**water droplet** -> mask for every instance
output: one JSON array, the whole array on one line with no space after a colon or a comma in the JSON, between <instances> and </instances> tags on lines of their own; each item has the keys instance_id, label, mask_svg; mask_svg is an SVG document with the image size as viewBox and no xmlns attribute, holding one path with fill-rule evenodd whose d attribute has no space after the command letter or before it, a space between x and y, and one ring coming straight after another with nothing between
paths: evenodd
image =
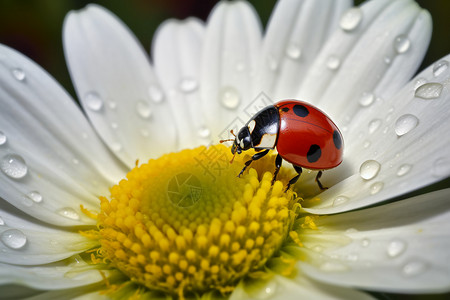
<instances>
[{"instance_id":1,"label":"water droplet","mask_svg":"<svg viewBox=\"0 0 450 300\"><path fill-rule=\"evenodd\" d=\"M345 196L339 196L335 198L333 202L333 206L339 206L344 204L348 202L349 200L349 198Z\"/></svg>"},{"instance_id":2,"label":"water droplet","mask_svg":"<svg viewBox=\"0 0 450 300\"><path fill-rule=\"evenodd\" d=\"M406 114L398 118L395 124L395 132L398 136L402 136L406 134L416 127L418 125L419 121L417 117L413 115L410 114Z\"/></svg>"},{"instance_id":3,"label":"water droplet","mask_svg":"<svg viewBox=\"0 0 450 300\"><path fill-rule=\"evenodd\" d=\"M9 154L5 156L4 156L0 162L0 168L4 174L14 179L18 179L22 178L27 174L28 170L28 168L26 164L24 159L20 156L15 154Z\"/></svg>"},{"instance_id":4,"label":"water droplet","mask_svg":"<svg viewBox=\"0 0 450 300\"><path fill-rule=\"evenodd\" d=\"M41 203L43 201L43 197L42 196L39 192L35 191L34 191L27 193L27 197L33 201L33 202L37 203Z\"/></svg>"},{"instance_id":5,"label":"water droplet","mask_svg":"<svg viewBox=\"0 0 450 300\"><path fill-rule=\"evenodd\" d=\"M0 145L2 145L6 143L7 139L6 135L1 131L0 132Z\"/></svg>"},{"instance_id":6,"label":"water droplet","mask_svg":"<svg viewBox=\"0 0 450 300\"><path fill-rule=\"evenodd\" d=\"M297 44L293 43L291 43L286 49L286 55L291 58L293 59L297 59L300 58L301 54L301 49Z\"/></svg>"},{"instance_id":7,"label":"water droplet","mask_svg":"<svg viewBox=\"0 0 450 300\"><path fill-rule=\"evenodd\" d=\"M365 238L361 240L361 246L364 247L368 247L370 244L370 240L367 238Z\"/></svg>"},{"instance_id":8,"label":"water droplet","mask_svg":"<svg viewBox=\"0 0 450 300\"><path fill-rule=\"evenodd\" d=\"M85 103L88 108L93 111L95 111L97 112L101 110L103 106L103 100L98 93L94 92L90 92L85 95Z\"/></svg>"},{"instance_id":9,"label":"water droplet","mask_svg":"<svg viewBox=\"0 0 450 300\"><path fill-rule=\"evenodd\" d=\"M384 59L385 64L389 65L390 64L392 60L389 56L385 56Z\"/></svg>"},{"instance_id":10,"label":"water droplet","mask_svg":"<svg viewBox=\"0 0 450 300\"><path fill-rule=\"evenodd\" d=\"M267 299L272 298L272 297L275 293L277 288L277 284L275 281L271 280L260 290L259 290L254 294L251 295L256 299Z\"/></svg>"},{"instance_id":11,"label":"water droplet","mask_svg":"<svg viewBox=\"0 0 450 300\"><path fill-rule=\"evenodd\" d=\"M73 164L78 165L79 164L79 160L75 158L73 158L72 161Z\"/></svg>"},{"instance_id":12,"label":"water droplet","mask_svg":"<svg viewBox=\"0 0 450 300\"><path fill-rule=\"evenodd\" d=\"M207 127L203 126L199 128L198 132L198 136L201 138L208 138L210 135L211 134L209 129Z\"/></svg>"},{"instance_id":13,"label":"water droplet","mask_svg":"<svg viewBox=\"0 0 450 300\"><path fill-rule=\"evenodd\" d=\"M340 272L348 270L349 268L348 266L340 262L336 261L327 261L320 265L320 269L324 271L335 272L337 271Z\"/></svg>"},{"instance_id":14,"label":"water droplet","mask_svg":"<svg viewBox=\"0 0 450 300\"><path fill-rule=\"evenodd\" d=\"M331 70L335 70L339 68L340 64L341 63L339 58L335 56L330 56L327 60L326 64L329 69Z\"/></svg>"},{"instance_id":15,"label":"water droplet","mask_svg":"<svg viewBox=\"0 0 450 300\"><path fill-rule=\"evenodd\" d=\"M113 110L115 110L117 106L116 102L112 101L111 100L108 104L110 109Z\"/></svg>"},{"instance_id":16,"label":"water droplet","mask_svg":"<svg viewBox=\"0 0 450 300\"><path fill-rule=\"evenodd\" d=\"M112 129L117 129L118 128L118 124L116 122L112 122L110 125Z\"/></svg>"},{"instance_id":17,"label":"water droplet","mask_svg":"<svg viewBox=\"0 0 450 300\"><path fill-rule=\"evenodd\" d=\"M418 275L425 271L428 267L428 265L425 261L421 260L415 260L413 261L408 262L403 266L402 271L403 275L407 277L417 276Z\"/></svg>"},{"instance_id":18,"label":"water droplet","mask_svg":"<svg viewBox=\"0 0 450 300\"><path fill-rule=\"evenodd\" d=\"M18 68L15 68L11 70L11 72L14 78L19 81L24 81L26 79L26 75L24 71L22 69Z\"/></svg>"},{"instance_id":19,"label":"water droplet","mask_svg":"<svg viewBox=\"0 0 450 300\"><path fill-rule=\"evenodd\" d=\"M371 142L368 140L367 140L363 143L363 147L367 149L369 146L370 148Z\"/></svg>"},{"instance_id":20,"label":"water droplet","mask_svg":"<svg viewBox=\"0 0 450 300\"><path fill-rule=\"evenodd\" d=\"M360 23L362 19L363 14L361 9L359 7L355 7L346 11L341 18L339 23L341 28L346 31L351 31L355 29Z\"/></svg>"},{"instance_id":21,"label":"water droplet","mask_svg":"<svg viewBox=\"0 0 450 300\"><path fill-rule=\"evenodd\" d=\"M415 91L415 97L416 97L424 99L433 99L438 98L441 94L443 88L442 84L438 83L427 83L418 87Z\"/></svg>"},{"instance_id":22,"label":"water droplet","mask_svg":"<svg viewBox=\"0 0 450 300\"><path fill-rule=\"evenodd\" d=\"M397 171L397 176L402 176L406 175L411 169L413 167L409 164L404 164L400 166Z\"/></svg>"},{"instance_id":23,"label":"water droplet","mask_svg":"<svg viewBox=\"0 0 450 300\"><path fill-rule=\"evenodd\" d=\"M376 194L381 191L384 186L384 183L382 182L377 182L373 184L370 187L370 194L372 195Z\"/></svg>"},{"instance_id":24,"label":"water droplet","mask_svg":"<svg viewBox=\"0 0 450 300\"><path fill-rule=\"evenodd\" d=\"M150 108L150 105L145 101L141 100L136 103L136 110L139 116L144 119L148 119L152 114L152 112Z\"/></svg>"},{"instance_id":25,"label":"water droplet","mask_svg":"<svg viewBox=\"0 0 450 300\"><path fill-rule=\"evenodd\" d=\"M381 167L380 163L374 160L368 160L364 162L363 162L360 167L360 175L363 179L368 180L373 179L379 172Z\"/></svg>"},{"instance_id":26,"label":"water droplet","mask_svg":"<svg viewBox=\"0 0 450 300\"><path fill-rule=\"evenodd\" d=\"M319 245L315 245L312 249L313 249L313 251L321 253L319 252L323 252L324 248L323 246Z\"/></svg>"},{"instance_id":27,"label":"water droplet","mask_svg":"<svg viewBox=\"0 0 450 300\"><path fill-rule=\"evenodd\" d=\"M446 60L441 60L437 62L436 62L433 67L433 73L436 78L438 76L445 72L448 68L449 64Z\"/></svg>"},{"instance_id":28,"label":"water droplet","mask_svg":"<svg viewBox=\"0 0 450 300\"><path fill-rule=\"evenodd\" d=\"M181 80L179 87L182 92L186 93L190 93L194 91L198 88L198 83L195 79L191 78L185 78Z\"/></svg>"},{"instance_id":29,"label":"water droplet","mask_svg":"<svg viewBox=\"0 0 450 300\"><path fill-rule=\"evenodd\" d=\"M372 104L375 98L374 94L370 93L363 93L360 99L359 100L360 105L364 107L366 107Z\"/></svg>"},{"instance_id":30,"label":"water droplet","mask_svg":"<svg viewBox=\"0 0 450 300\"><path fill-rule=\"evenodd\" d=\"M357 229L353 228L348 228L345 232L348 234L356 233L359 231Z\"/></svg>"},{"instance_id":31,"label":"water droplet","mask_svg":"<svg viewBox=\"0 0 450 300\"><path fill-rule=\"evenodd\" d=\"M72 220L79 220L80 218L80 217L76 211L73 208L67 207L60 209L57 212L58 214Z\"/></svg>"},{"instance_id":32,"label":"water droplet","mask_svg":"<svg viewBox=\"0 0 450 300\"><path fill-rule=\"evenodd\" d=\"M4 231L0 236L0 240L2 241L4 245L10 248L15 250L20 249L24 247L27 241L27 238L23 232L17 229L11 229Z\"/></svg>"},{"instance_id":33,"label":"water droplet","mask_svg":"<svg viewBox=\"0 0 450 300\"><path fill-rule=\"evenodd\" d=\"M222 89L219 96L224 107L228 108L229 109L233 109L237 108L240 103L240 96L238 92L235 88L229 86L222 88Z\"/></svg>"},{"instance_id":34,"label":"water droplet","mask_svg":"<svg viewBox=\"0 0 450 300\"><path fill-rule=\"evenodd\" d=\"M158 86L154 85L150 85L148 89L148 93L152 101L153 101L156 103L160 103L164 100L164 96L163 92Z\"/></svg>"},{"instance_id":35,"label":"water droplet","mask_svg":"<svg viewBox=\"0 0 450 300\"><path fill-rule=\"evenodd\" d=\"M122 146L121 144L117 142L114 142L110 144L111 149L115 152L118 152L122 150Z\"/></svg>"},{"instance_id":36,"label":"water droplet","mask_svg":"<svg viewBox=\"0 0 450 300\"><path fill-rule=\"evenodd\" d=\"M370 135L371 134L375 132L380 126L382 122L381 121L380 119L375 119L371 121L368 126L369 130Z\"/></svg>"},{"instance_id":37,"label":"water droplet","mask_svg":"<svg viewBox=\"0 0 450 300\"><path fill-rule=\"evenodd\" d=\"M0 226L6 225L5 224L4 220L0 217Z\"/></svg>"},{"instance_id":38,"label":"water droplet","mask_svg":"<svg viewBox=\"0 0 450 300\"><path fill-rule=\"evenodd\" d=\"M389 244L387 248L387 253L389 257L393 258L398 256L403 253L406 249L406 244L403 240L399 239L393 239Z\"/></svg>"},{"instance_id":39,"label":"water droplet","mask_svg":"<svg viewBox=\"0 0 450 300\"><path fill-rule=\"evenodd\" d=\"M397 36L394 41L394 47L397 53L401 54L407 52L411 45L411 42L407 36L403 34L398 36Z\"/></svg>"},{"instance_id":40,"label":"water droplet","mask_svg":"<svg viewBox=\"0 0 450 300\"><path fill-rule=\"evenodd\" d=\"M450 172L450 163L448 159L443 157L439 158L434 162L432 169L432 175L439 178L449 176Z\"/></svg>"}]
</instances>

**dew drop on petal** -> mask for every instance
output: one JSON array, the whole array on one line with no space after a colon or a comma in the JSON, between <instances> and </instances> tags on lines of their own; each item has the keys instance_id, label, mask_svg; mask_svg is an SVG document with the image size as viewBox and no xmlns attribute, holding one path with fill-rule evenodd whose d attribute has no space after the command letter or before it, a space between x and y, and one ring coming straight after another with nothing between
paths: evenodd
<instances>
[{"instance_id":1,"label":"dew drop on petal","mask_svg":"<svg viewBox=\"0 0 450 300\"><path fill-rule=\"evenodd\" d=\"M26 79L26 75L24 71L22 69L18 68L15 68L11 70L11 72L14 78L19 81L24 81Z\"/></svg>"},{"instance_id":2,"label":"dew drop on petal","mask_svg":"<svg viewBox=\"0 0 450 300\"><path fill-rule=\"evenodd\" d=\"M335 198L333 202L333 206L339 206L344 204L348 202L349 200L349 198L345 196L339 196Z\"/></svg>"},{"instance_id":3,"label":"dew drop on petal","mask_svg":"<svg viewBox=\"0 0 450 300\"><path fill-rule=\"evenodd\" d=\"M348 235L349 234L357 233L359 231L357 229L353 228L349 228L345 231Z\"/></svg>"},{"instance_id":4,"label":"dew drop on petal","mask_svg":"<svg viewBox=\"0 0 450 300\"><path fill-rule=\"evenodd\" d=\"M199 128L198 132L198 136L201 138L207 138L209 137L211 133L209 129L205 126L203 126Z\"/></svg>"},{"instance_id":5,"label":"dew drop on petal","mask_svg":"<svg viewBox=\"0 0 450 300\"><path fill-rule=\"evenodd\" d=\"M387 248L387 252L388 256L392 258L396 257L400 255L405 251L407 246L406 242L400 239L395 239L391 240Z\"/></svg>"},{"instance_id":6,"label":"dew drop on petal","mask_svg":"<svg viewBox=\"0 0 450 300\"><path fill-rule=\"evenodd\" d=\"M72 208L68 207L66 207L58 210L57 213L62 216L72 220L79 220L80 218L79 214Z\"/></svg>"},{"instance_id":7,"label":"dew drop on petal","mask_svg":"<svg viewBox=\"0 0 450 300\"><path fill-rule=\"evenodd\" d=\"M198 89L198 83L195 79L191 78L185 78L180 81L179 88L182 92L186 93L190 93Z\"/></svg>"},{"instance_id":8,"label":"dew drop on petal","mask_svg":"<svg viewBox=\"0 0 450 300\"><path fill-rule=\"evenodd\" d=\"M111 100L108 104L108 105L111 110L115 110L117 106L116 102L112 101Z\"/></svg>"},{"instance_id":9,"label":"dew drop on petal","mask_svg":"<svg viewBox=\"0 0 450 300\"><path fill-rule=\"evenodd\" d=\"M374 94L370 93L363 93L360 99L359 98L359 102L361 106L366 107L370 105L374 102L375 97Z\"/></svg>"},{"instance_id":10,"label":"dew drop on petal","mask_svg":"<svg viewBox=\"0 0 450 300\"><path fill-rule=\"evenodd\" d=\"M319 253L324 251L324 247L320 245L315 245L312 249L313 251L318 252L319 252Z\"/></svg>"},{"instance_id":11,"label":"dew drop on petal","mask_svg":"<svg viewBox=\"0 0 450 300\"><path fill-rule=\"evenodd\" d=\"M4 245L12 249L18 250L24 247L27 241L27 238L23 232L17 229L10 229L5 231L0 235L0 239Z\"/></svg>"},{"instance_id":12,"label":"dew drop on petal","mask_svg":"<svg viewBox=\"0 0 450 300\"><path fill-rule=\"evenodd\" d=\"M148 119L151 116L152 112L150 108L150 106L146 101L140 100L136 103L136 111L140 117L144 119Z\"/></svg>"},{"instance_id":13,"label":"dew drop on petal","mask_svg":"<svg viewBox=\"0 0 450 300\"><path fill-rule=\"evenodd\" d=\"M269 55L268 58L268 66L271 71L276 71L278 68L278 63L274 56L273 55Z\"/></svg>"},{"instance_id":14,"label":"dew drop on petal","mask_svg":"<svg viewBox=\"0 0 450 300\"><path fill-rule=\"evenodd\" d=\"M290 43L286 49L286 55L291 58L294 59L299 59L301 55L301 49L297 44L293 43Z\"/></svg>"},{"instance_id":15,"label":"dew drop on petal","mask_svg":"<svg viewBox=\"0 0 450 300\"><path fill-rule=\"evenodd\" d=\"M413 115L410 114L406 114L398 118L395 124L395 132L398 136L402 136L406 134L416 127L418 125L419 121L417 117Z\"/></svg>"},{"instance_id":16,"label":"dew drop on petal","mask_svg":"<svg viewBox=\"0 0 450 300\"><path fill-rule=\"evenodd\" d=\"M220 92L219 99L220 99L222 104L225 108L232 109L236 109L239 105L241 100L240 97L239 93L235 88L228 86L223 88L222 88Z\"/></svg>"},{"instance_id":17,"label":"dew drop on petal","mask_svg":"<svg viewBox=\"0 0 450 300\"><path fill-rule=\"evenodd\" d=\"M24 177L27 173L28 172L28 168L26 164L24 159L20 156L16 154L9 154L5 156L4 156L0 162L0 168L2 172L11 178L16 179L20 179Z\"/></svg>"},{"instance_id":18,"label":"dew drop on petal","mask_svg":"<svg viewBox=\"0 0 450 300\"><path fill-rule=\"evenodd\" d=\"M6 135L1 131L0 132L0 146L5 144L7 140L7 139Z\"/></svg>"},{"instance_id":19,"label":"dew drop on petal","mask_svg":"<svg viewBox=\"0 0 450 300\"><path fill-rule=\"evenodd\" d=\"M448 61L444 60L441 60L437 62L433 65L433 73L435 77L439 76L447 70L449 65Z\"/></svg>"},{"instance_id":20,"label":"dew drop on petal","mask_svg":"<svg viewBox=\"0 0 450 300\"><path fill-rule=\"evenodd\" d=\"M115 152L118 152L122 150L122 146L121 144L117 142L114 142L110 144L111 149Z\"/></svg>"},{"instance_id":21,"label":"dew drop on petal","mask_svg":"<svg viewBox=\"0 0 450 300\"><path fill-rule=\"evenodd\" d=\"M339 24L341 28L342 29L346 31L351 31L355 29L360 23L362 19L363 15L362 11L359 7L355 7L346 11L341 18Z\"/></svg>"},{"instance_id":22,"label":"dew drop on petal","mask_svg":"<svg viewBox=\"0 0 450 300\"><path fill-rule=\"evenodd\" d=\"M407 52L411 45L411 42L407 36L403 34L402 34L398 36L397 36L394 41L394 48L397 53L401 54Z\"/></svg>"},{"instance_id":23,"label":"dew drop on petal","mask_svg":"<svg viewBox=\"0 0 450 300\"><path fill-rule=\"evenodd\" d=\"M440 97L443 87L443 85L439 83L435 83L431 82L433 83L427 83L420 86L415 90L415 97L416 97L424 99L435 99L439 97Z\"/></svg>"},{"instance_id":24,"label":"dew drop on petal","mask_svg":"<svg viewBox=\"0 0 450 300\"><path fill-rule=\"evenodd\" d=\"M368 127L370 135L371 134L373 133L380 127L381 123L382 123L380 119L375 119L371 121L370 120Z\"/></svg>"},{"instance_id":25,"label":"dew drop on petal","mask_svg":"<svg viewBox=\"0 0 450 300\"><path fill-rule=\"evenodd\" d=\"M5 224L4 220L0 217L0 226L6 225Z\"/></svg>"},{"instance_id":26,"label":"dew drop on petal","mask_svg":"<svg viewBox=\"0 0 450 300\"><path fill-rule=\"evenodd\" d=\"M419 275L425 271L428 267L428 265L425 261L421 260L414 260L407 262L402 268L402 274L407 277L411 277Z\"/></svg>"},{"instance_id":27,"label":"dew drop on petal","mask_svg":"<svg viewBox=\"0 0 450 300\"><path fill-rule=\"evenodd\" d=\"M97 92L88 92L85 96L84 100L85 100L86 105L90 110L98 112L99 111L103 108L104 101L103 100Z\"/></svg>"},{"instance_id":28,"label":"dew drop on petal","mask_svg":"<svg viewBox=\"0 0 450 300\"><path fill-rule=\"evenodd\" d=\"M384 59L385 64L389 65L390 64L392 60L389 56L385 56Z\"/></svg>"},{"instance_id":29,"label":"dew drop on petal","mask_svg":"<svg viewBox=\"0 0 450 300\"><path fill-rule=\"evenodd\" d=\"M371 143L369 140L366 140L365 142L364 140L363 147L367 149L368 148L370 147Z\"/></svg>"},{"instance_id":30,"label":"dew drop on petal","mask_svg":"<svg viewBox=\"0 0 450 300\"><path fill-rule=\"evenodd\" d=\"M434 163L432 167L432 175L438 178L446 177L449 176L450 172L450 162L447 158L443 157L439 158L434 162Z\"/></svg>"},{"instance_id":31,"label":"dew drop on petal","mask_svg":"<svg viewBox=\"0 0 450 300\"><path fill-rule=\"evenodd\" d=\"M331 70L335 70L339 68L340 64L341 63L339 58L333 55L328 58L326 63L327 67Z\"/></svg>"},{"instance_id":32,"label":"dew drop on petal","mask_svg":"<svg viewBox=\"0 0 450 300\"><path fill-rule=\"evenodd\" d=\"M148 93L149 95L151 100L156 103L161 103L164 99L164 95L162 90L156 85L150 85L148 89Z\"/></svg>"},{"instance_id":33,"label":"dew drop on petal","mask_svg":"<svg viewBox=\"0 0 450 300\"><path fill-rule=\"evenodd\" d=\"M277 288L277 284L275 281L271 280L259 291L254 295L251 295L256 299L267 299L272 298L275 293Z\"/></svg>"},{"instance_id":34,"label":"dew drop on petal","mask_svg":"<svg viewBox=\"0 0 450 300\"><path fill-rule=\"evenodd\" d=\"M365 238L361 240L361 246L364 247L368 247L370 244L370 240L367 238Z\"/></svg>"},{"instance_id":35,"label":"dew drop on petal","mask_svg":"<svg viewBox=\"0 0 450 300\"><path fill-rule=\"evenodd\" d=\"M377 182L373 184L370 187L370 194L372 195L376 194L381 191L384 186L384 183L382 182Z\"/></svg>"},{"instance_id":36,"label":"dew drop on petal","mask_svg":"<svg viewBox=\"0 0 450 300\"><path fill-rule=\"evenodd\" d=\"M35 191L34 191L27 193L27 197L33 201L33 202L37 203L41 203L43 201L43 197L42 196L39 192Z\"/></svg>"},{"instance_id":37,"label":"dew drop on petal","mask_svg":"<svg viewBox=\"0 0 450 300\"><path fill-rule=\"evenodd\" d=\"M363 162L360 167L360 175L363 179L368 180L373 179L379 172L381 167L380 163L375 160L368 160L364 162Z\"/></svg>"},{"instance_id":38,"label":"dew drop on petal","mask_svg":"<svg viewBox=\"0 0 450 300\"><path fill-rule=\"evenodd\" d=\"M411 170L412 166L409 164L404 164L400 166L397 171L397 176L399 176L400 177L405 175Z\"/></svg>"}]
</instances>

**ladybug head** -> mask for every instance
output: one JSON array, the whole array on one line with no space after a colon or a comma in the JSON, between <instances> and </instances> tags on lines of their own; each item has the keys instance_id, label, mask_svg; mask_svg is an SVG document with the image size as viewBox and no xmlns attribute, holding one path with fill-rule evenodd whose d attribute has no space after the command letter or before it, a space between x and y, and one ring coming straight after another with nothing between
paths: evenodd
<instances>
[{"instance_id":1,"label":"ladybug head","mask_svg":"<svg viewBox=\"0 0 450 300\"><path fill-rule=\"evenodd\" d=\"M232 154L238 153L239 154L243 151L245 151L253 147L252 146L251 136L247 125L240 130L235 139L231 149Z\"/></svg>"}]
</instances>

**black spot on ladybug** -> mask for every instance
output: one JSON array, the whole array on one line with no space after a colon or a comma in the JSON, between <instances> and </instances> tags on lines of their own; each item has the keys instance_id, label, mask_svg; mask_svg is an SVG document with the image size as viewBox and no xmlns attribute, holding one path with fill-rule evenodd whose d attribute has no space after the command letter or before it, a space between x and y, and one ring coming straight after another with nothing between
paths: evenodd
<instances>
[{"instance_id":1,"label":"black spot on ladybug","mask_svg":"<svg viewBox=\"0 0 450 300\"><path fill-rule=\"evenodd\" d=\"M306 117L309 113L308 109L305 106L301 105L294 105L293 110L296 115L300 117Z\"/></svg>"},{"instance_id":2,"label":"black spot on ladybug","mask_svg":"<svg viewBox=\"0 0 450 300\"><path fill-rule=\"evenodd\" d=\"M334 131L333 134L333 138L334 144L337 149L341 149L342 145L342 140L340 134L336 131Z\"/></svg>"},{"instance_id":3,"label":"black spot on ladybug","mask_svg":"<svg viewBox=\"0 0 450 300\"><path fill-rule=\"evenodd\" d=\"M289 110L289 108L287 107L283 107L282 110L284 112L288 112Z\"/></svg>"},{"instance_id":4,"label":"black spot on ladybug","mask_svg":"<svg viewBox=\"0 0 450 300\"><path fill-rule=\"evenodd\" d=\"M318 161L321 156L321 150L319 145L314 144L312 145L311 145L307 153L307 158L308 162L313 163L317 161Z\"/></svg>"}]
</instances>

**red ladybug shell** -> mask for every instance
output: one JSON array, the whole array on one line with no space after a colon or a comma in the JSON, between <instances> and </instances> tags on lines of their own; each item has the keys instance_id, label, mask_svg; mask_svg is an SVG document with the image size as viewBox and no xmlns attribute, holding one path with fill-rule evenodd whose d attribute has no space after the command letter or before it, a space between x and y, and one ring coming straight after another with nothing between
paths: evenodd
<instances>
[{"instance_id":1,"label":"red ladybug shell","mask_svg":"<svg viewBox=\"0 0 450 300\"><path fill-rule=\"evenodd\" d=\"M337 127L327 115L318 109L305 102L296 100L285 100L275 104L280 116L280 123L279 132L277 140L277 150L281 157L292 164L310 169L318 169L322 170L336 167L342 162L343 156L343 140L342 135Z\"/></svg>"}]
</instances>

